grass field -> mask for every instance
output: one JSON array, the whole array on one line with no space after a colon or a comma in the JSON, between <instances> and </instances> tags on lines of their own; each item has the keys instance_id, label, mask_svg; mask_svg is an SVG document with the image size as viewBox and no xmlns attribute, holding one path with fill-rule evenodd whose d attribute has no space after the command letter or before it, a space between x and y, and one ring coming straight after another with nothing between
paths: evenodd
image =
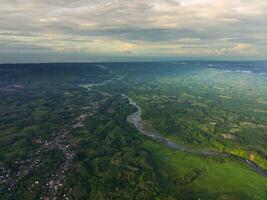
<instances>
[{"instance_id":1,"label":"grass field","mask_svg":"<svg viewBox=\"0 0 267 200\"><path fill-rule=\"evenodd\" d=\"M267 180L240 163L235 162L228 159L222 159L198 157L192 155L171 150L160 144L148 140L143 143L143 147L150 152L154 159L158 168L162 180L161 183L167 193L175 191L177 196L182 199L198 199L239 200L265 200L267 193Z\"/></svg>"}]
</instances>

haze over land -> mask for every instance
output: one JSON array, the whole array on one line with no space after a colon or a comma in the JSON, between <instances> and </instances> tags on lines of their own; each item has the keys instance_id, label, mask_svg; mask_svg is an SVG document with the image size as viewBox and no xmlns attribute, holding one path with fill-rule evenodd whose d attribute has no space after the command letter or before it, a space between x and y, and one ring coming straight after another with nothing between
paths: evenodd
<instances>
[{"instance_id":1,"label":"haze over land","mask_svg":"<svg viewBox=\"0 0 267 200\"><path fill-rule=\"evenodd\" d=\"M61 64L0 64L0 199L39 200L107 200L194 200L198 199L213 200L266 200L267 192L267 62L261 61L250 62L202 61L182 61L176 62L67 63Z\"/></svg>"},{"instance_id":2,"label":"haze over land","mask_svg":"<svg viewBox=\"0 0 267 200\"><path fill-rule=\"evenodd\" d=\"M188 59L250 59L254 60L261 59L266 59L267 51L267 36L266 32L267 26L267 0L154 0L82 0L78 1L68 0L1 0L0 5L0 63L19 62L59 62L76 61L153 60Z\"/></svg>"}]
</instances>

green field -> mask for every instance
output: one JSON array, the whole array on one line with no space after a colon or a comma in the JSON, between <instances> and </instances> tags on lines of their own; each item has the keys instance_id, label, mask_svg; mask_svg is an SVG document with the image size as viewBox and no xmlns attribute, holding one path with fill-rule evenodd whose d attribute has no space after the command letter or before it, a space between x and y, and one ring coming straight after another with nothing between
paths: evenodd
<instances>
[{"instance_id":1,"label":"green field","mask_svg":"<svg viewBox=\"0 0 267 200\"><path fill-rule=\"evenodd\" d=\"M142 147L149 151L155 160L155 162L158 167L159 173L162 181L161 184L164 189L167 193L172 194L177 199L216 199L220 200L229 199L264 199L267 194L267 180L245 166L232 160L224 159L218 159L203 157L197 157L192 155L171 150L159 144L147 140Z\"/></svg>"},{"instance_id":2,"label":"green field","mask_svg":"<svg viewBox=\"0 0 267 200\"><path fill-rule=\"evenodd\" d=\"M264 74L267 67L266 62L213 62L214 67L209 67L210 62L191 61L186 64L177 62L147 63L108 63L102 64L94 63L0 65L0 199L32 200L39 199L66 199L114 200L118 199L143 200L267 200L267 190L267 78ZM121 93L132 98L142 109L142 118L145 129L156 132L165 138L198 152L206 150L221 152L216 157L176 151L150 137L146 137L127 121L127 116L137 111ZM249 160L258 166L253 168L246 164ZM232 154L225 157L222 153ZM261 174L255 169L260 169Z\"/></svg>"}]
</instances>

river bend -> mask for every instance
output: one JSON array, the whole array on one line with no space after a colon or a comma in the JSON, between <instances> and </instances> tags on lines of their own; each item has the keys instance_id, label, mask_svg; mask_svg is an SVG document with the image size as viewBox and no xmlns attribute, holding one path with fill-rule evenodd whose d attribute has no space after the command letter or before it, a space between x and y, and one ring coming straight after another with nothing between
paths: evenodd
<instances>
[{"instance_id":1,"label":"river bend","mask_svg":"<svg viewBox=\"0 0 267 200\"><path fill-rule=\"evenodd\" d=\"M253 162L246 159L240 156L234 155L234 154L216 151L205 150L193 149L184 145L179 144L164 137L159 133L155 131L149 131L145 130L141 116L142 112L141 108L138 104L125 94L121 94L123 98L124 98L128 99L129 103L138 109L137 110L137 111L127 117L127 121L133 124L138 130L140 132L148 137L152 138L158 142L163 144L169 147L169 148L183 152L207 156L217 156L234 158L236 160L240 161L244 163L250 168L255 171L260 175L263 177L267 178L267 172L263 169L261 168Z\"/></svg>"}]
</instances>

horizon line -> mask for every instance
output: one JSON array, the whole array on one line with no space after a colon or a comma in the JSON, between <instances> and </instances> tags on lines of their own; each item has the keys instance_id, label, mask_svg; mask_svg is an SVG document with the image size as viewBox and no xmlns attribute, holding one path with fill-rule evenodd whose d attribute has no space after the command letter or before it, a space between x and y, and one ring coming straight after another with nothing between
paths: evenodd
<instances>
[{"instance_id":1,"label":"horizon line","mask_svg":"<svg viewBox=\"0 0 267 200\"><path fill-rule=\"evenodd\" d=\"M177 62L267 62L267 58L266 60L257 59L259 60L231 60L227 59L223 60L217 59L216 60L210 59L191 59L193 60L186 59L182 59L180 60L162 60L150 61L127 61L79 61L61 62L62 61L56 62L14 62L4 63L0 63L0 65L14 65L19 64L23 65L32 64L71 64L81 64L108 63L158 63Z\"/></svg>"}]
</instances>

